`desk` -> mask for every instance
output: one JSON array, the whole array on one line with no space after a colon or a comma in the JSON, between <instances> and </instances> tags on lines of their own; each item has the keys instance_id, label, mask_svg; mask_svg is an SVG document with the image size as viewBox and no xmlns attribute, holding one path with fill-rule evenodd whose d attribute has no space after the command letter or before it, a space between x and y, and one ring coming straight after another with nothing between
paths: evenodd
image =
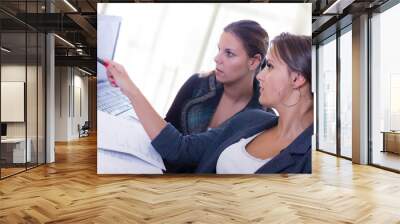
<instances>
[{"instance_id":1,"label":"desk","mask_svg":"<svg viewBox=\"0 0 400 224\"><path fill-rule=\"evenodd\" d=\"M27 137L27 146L26 155L25 152L25 138L8 138L4 139L1 139L2 149L2 158L5 151L7 156L7 151L11 152L12 156L12 161L8 161L14 163L20 163L31 162L31 139ZM8 146L13 146L10 150ZM27 160L27 161L24 160L28 159Z\"/></svg>"},{"instance_id":2,"label":"desk","mask_svg":"<svg viewBox=\"0 0 400 224\"><path fill-rule=\"evenodd\" d=\"M384 131L380 133L383 133L383 152L390 152L400 154L400 131Z\"/></svg>"}]
</instances>

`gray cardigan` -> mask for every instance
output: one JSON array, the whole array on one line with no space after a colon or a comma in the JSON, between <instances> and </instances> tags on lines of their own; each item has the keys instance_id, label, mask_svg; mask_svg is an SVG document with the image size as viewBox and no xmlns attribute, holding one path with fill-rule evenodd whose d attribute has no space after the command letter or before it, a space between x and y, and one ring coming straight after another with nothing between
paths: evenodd
<instances>
[{"instance_id":1,"label":"gray cardigan","mask_svg":"<svg viewBox=\"0 0 400 224\"><path fill-rule=\"evenodd\" d=\"M195 173L216 173L216 164L221 153L229 146L237 142L242 138L246 138L262 131L267 130L277 125L278 117L270 113L257 109L250 109L237 114L223 127L214 129L203 133L191 135L183 135L169 123L151 143L165 161L172 164L188 166L197 166ZM291 143L288 147L284 149L276 156L256 171L256 173L311 173L311 138L313 131L313 125L311 125Z\"/></svg>"},{"instance_id":2,"label":"gray cardigan","mask_svg":"<svg viewBox=\"0 0 400 224\"><path fill-rule=\"evenodd\" d=\"M207 131L207 128L215 112L223 93L223 85L217 81L214 74L204 77L200 77L199 74L195 74L188 79L179 91L166 115L165 120L171 124L184 134L196 134ZM258 81L254 78L253 89L253 96L249 102L242 111L249 109L263 109L262 105L258 102L259 94L259 86Z\"/></svg>"}]
</instances>

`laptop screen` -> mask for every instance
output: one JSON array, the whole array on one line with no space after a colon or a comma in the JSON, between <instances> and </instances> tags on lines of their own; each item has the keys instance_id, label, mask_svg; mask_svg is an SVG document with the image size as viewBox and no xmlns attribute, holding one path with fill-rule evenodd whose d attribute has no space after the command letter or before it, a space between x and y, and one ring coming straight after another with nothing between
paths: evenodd
<instances>
[{"instance_id":1,"label":"laptop screen","mask_svg":"<svg viewBox=\"0 0 400 224\"><path fill-rule=\"evenodd\" d=\"M98 13L97 18L97 57L104 59L113 59L114 57L117 42L121 23L121 18L116 16L112 16L100 15ZM97 61L97 80L99 81L106 80L106 71L104 67Z\"/></svg>"}]
</instances>

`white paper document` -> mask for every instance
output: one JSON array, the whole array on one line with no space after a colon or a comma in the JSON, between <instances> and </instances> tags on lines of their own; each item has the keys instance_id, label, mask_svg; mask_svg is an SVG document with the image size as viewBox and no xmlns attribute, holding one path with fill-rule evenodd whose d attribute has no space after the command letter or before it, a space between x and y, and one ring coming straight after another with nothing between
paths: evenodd
<instances>
[{"instance_id":1,"label":"white paper document","mask_svg":"<svg viewBox=\"0 0 400 224\"><path fill-rule=\"evenodd\" d=\"M155 173L160 173L161 170L165 170L165 167L161 157L158 152L154 149L149 138L140 122L136 120L128 120L118 117L113 116L99 110L97 112L98 119L97 140L98 154L102 156L98 162L98 167L100 166L103 173L111 173L103 169L107 167L121 166L129 163L116 163L122 159L125 161L130 160L129 164L132 169L135 169L135 163L137 168L137 170L125 173L152 173L150 168L147 172L145 167L150 165L159 170ZM103 153L99 150L111 151L121 154L118 156L114 156L118 154ZM132 159L128 157L130 156L137 157ZM111 159L107 160L107 155ZM120 171L120 167L115 169ZM101 163L107 163L106 165Z\"/></svg>"},{"instance_id":2,"label":"white paper document","mask_svg":"<svg viewBox=\"0 0 400 224\"><path fill-rule=\"evenodd\" d=\"M163 170L159 168L136 157L131 155L119 152L100 149L98 149L97 154L97 173L100 174L163 174Z\"/></svg>"}]
</instances>

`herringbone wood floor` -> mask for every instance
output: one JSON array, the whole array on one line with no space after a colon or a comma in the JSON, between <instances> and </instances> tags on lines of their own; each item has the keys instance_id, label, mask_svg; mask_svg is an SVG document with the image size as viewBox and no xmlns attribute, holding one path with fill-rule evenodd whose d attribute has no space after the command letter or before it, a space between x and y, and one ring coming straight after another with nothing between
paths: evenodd
<instances>
[{"instance_id":1,"label":"herringbone wood floor","mask_svg":"<svg viewBox=\"0 0 400 224\"><path fill-rule=\"evenodd\" d=\"M313 175L221 176L135 176L131 175L107 176L96 175L96 138L90 137L67 144L56 144L56 163L36 168L4 180L0 181L0 223L178 223L386 223L400 223L400 175L368 166L351 165L351 162L318 152L313 153Z\"/></svg>"}]
</instances>

